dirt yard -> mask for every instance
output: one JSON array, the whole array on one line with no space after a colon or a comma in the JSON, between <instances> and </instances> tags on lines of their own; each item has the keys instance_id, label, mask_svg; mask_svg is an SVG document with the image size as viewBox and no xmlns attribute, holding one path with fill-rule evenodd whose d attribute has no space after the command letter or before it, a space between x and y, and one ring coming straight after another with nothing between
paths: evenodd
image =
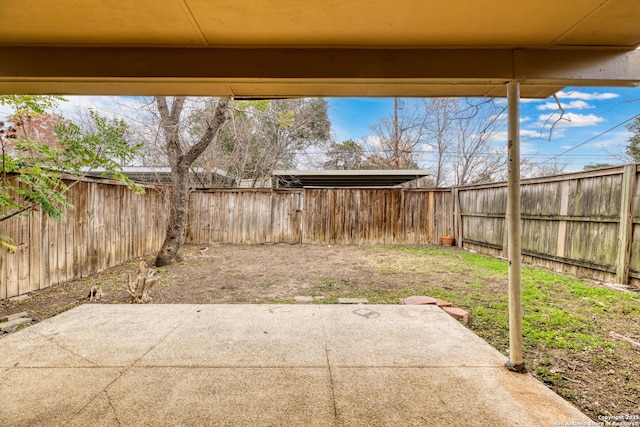
<instances>
[{"instance_id":1,"label":"dirt yard","mask_svg":"<svg viewBox=\"0 0 640 427\"><path fill-rule=\"evenodd\" d=\"M360 296L383 290L387 293L401 293L415 285L440 287L449 280L448 272L426 276L417 276L409 271L405 274L392 274L374 268L378 260L390 259L394 254L372 248L364 249L354 246L320 246L298 245L284 245L239 246L235 245L211 246L201 253L202 246L187 246L182 250L186 261L159 270L159 282L151 291L152 303L165 304L234 303L262 303L293 302L295 295L331 298L336 293ZM127 303L129 297L126 291L128 275L135 276L140 258L95 275L33 293L24 301L0 301L0 315L8 314L13 311L25 311L40 321L83 303L89 303L87 296L92 285L100 285L104 294L99 303ZM151 257L144 259L151 266ZM398 303L400 298L387 302Z\"/></svg>"},{"instance_id":2,"label":"dirt yard","mask_svg":"<svg viewBox=\"0 0 640 427\"><path fill-rule=\"evenodd\" d=\"M504 262L476 255L471 264L466 264L469 254L456 248L413 248L350 246L269 245L255 246L213 245L208 247L188 246L184 248L185 261L159 270L159 282L151 289L152 303L164 304L241 303L294 303L294 296L314 296L317 303L335 303L339 297L365 297L372 303L397 304L408 295L427 295L448 300L455 305L471 312L473 320L472 329L505 354L509 351L505 324L507 285L506 266ZM596 421L600 415L640 414L640 349L614 342L581 347L548 348L549 338L541 344L530 344L525 350L526 363L529 371ZM127 304L129 299L126 289L127 275L134 275L139 263L138 259L96 275L36 292L21 300L0 301L0 316L26 311L33 318L40 321L81 304L91 303L87 297L91 286L99 285L104 293L99 303ZM593 300L599 316L592 325L606 341L610 330L623 331L636 340L640 335L637 317L640 312L640 299L633 297L620 303L602 296L571 299L588 305L572 307L565 302L560 302L561 310L578 312L590 309ZM530 276L536 293L547 285L537 285L535 276ZM538 343L539 337L532 337L524 342ZM601 309L606 302L611 309ZM600 289L609 296L610 290ZM153 258L145 258L148 265Z\"/></svg>"}]
</instances>

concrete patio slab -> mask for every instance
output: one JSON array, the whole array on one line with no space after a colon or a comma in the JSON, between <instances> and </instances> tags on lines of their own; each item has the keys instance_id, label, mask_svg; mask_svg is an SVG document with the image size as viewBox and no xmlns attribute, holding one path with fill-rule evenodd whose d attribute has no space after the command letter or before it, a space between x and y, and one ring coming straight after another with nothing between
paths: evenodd
<instances>
[{"instance_id":1,"label":"concrete patio slab","mask_svg":"<svg viewBox=\"0 0 640 427\"><path fill-rule=\"evenodd\" d=\"M99 366L129 366L154 347L193 312L193 308L186 305L166 305L161 314L152 305L139 305L134 309L127 310L118 305L86 304L55 317L55 322L42 322L36 331L57 345Z\"/></svg>"},{"instance_id":2,"label":"concrete patio slab","mask_svg":"<svg viewBox=\"0 0 640 427\"><path fill-rule=\"evenodd\" d=\"M212 366L220 367L233 366L255 367L278 366L326 366L326 355L319 309L312 307L300 310L292 305L253 306L249 309L243 305L209 305L194 307L191 314L171 334L170 338L160 343L137 363L138 366Z\"/></svg>"},{"instance_id":3,"label":"concrete patio slab","mask_svg":"<svg viewBox=\"0 0 640 427\"><path fill-rule=\"evenodd\" d=\"M549 395L546 387L530 376L514 374L500 367L454 367L415 368L359 367L355 368L333 368L332 373L339 425L430 426L477 426L512 427L553 426L555 422L562 423L575 420L590 420L585 417L573 416L565 401L555 394Z\"/></svg>"},{"instance_id":4,"label":"concrete patio slab","mask_svg":"<svg viewBox=\"0 0 640 427\"><path fill-rule=\"evenodd\" d=\"M103 393L97 402L86 407L71 420L70 425L85 426L94 426L104 419L112 419L117 423L105 425L178 426L242 425L246 426L269 425L334 425L334 412L328 370L319 368L196 368L149 368L133 368Z\"/></svg>"},{"instance_id":5,"label":"concrete patio slab","mask_svg":"<svg viewBox=\"0 0 640 427\"><path fill-rule=\"evenodd\" d=\"M0 339L0 425L150 426L167 425L227 425L382 426L410 425L449 426L552 426L567 422L589 423L588 418L529 375L510 373L503 366L506 358L435 305L350 305L115 305L87 304Z\"/></svg>"},{"instance_id":6,"label":"concrete patio slab","mask_svg":"<svg viewBox=\"0 0 640 427\"><path fill-rule=\"evenodd\" d=\"M9 368L19 366L24 368L53 367L96 367L96 364L76 354L71 350L65 348L51 339L53 338L43 336L38 330L41 328L31 327L18 333L14 333L4 338L0 342L1 355L0 358L0 368Z\"/></svg>"},{"instance_id":7,"label":"concrete patio slab","mask_svg":"<svg viewBox=\"0 0 640 427\"><path fill-rule=\"evenodd\" d=\"M69 368L48 367L50 368L18 368L3 370L0 374L0 425L17 427L26 426L56 426L65 425L77 413L90 404L121 375L121 371L115 368L87 368L83 367ZM4 341L0 339L0 347L4 349Z\"/></svg>"},{"instance_id":8,"label":"concrete patio slab","mask_svg":"<svg viewBox=\"0 0 640 427\"><path fill-rule=\"evenodd\" d=\"M393 310L388 310L386 306L367 305L358 309L346 310L339 306L324 306L322 312L330 363L337 366L399 366L412 367L435 366L502 366L507 358L498 351L436 306L430 305L419 306L407 305L394 306ZM374 335L362 331L375 331Z\"/></svg>"}]
</instances>

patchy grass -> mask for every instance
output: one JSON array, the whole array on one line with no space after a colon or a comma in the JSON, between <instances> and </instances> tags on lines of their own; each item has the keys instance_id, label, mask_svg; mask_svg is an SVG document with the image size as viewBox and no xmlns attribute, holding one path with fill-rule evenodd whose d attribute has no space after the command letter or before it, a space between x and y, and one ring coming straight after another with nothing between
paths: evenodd
<instances>
[{"instance_id":1,"label":"patchy grass","mask_svg":"<svg viewBox=\"0 0 640 427\"><path fill-rule=\"evenodd\" d=\"M640 296L636 293L625 293L596 284L534 268L522 267L523 340L526 364L534 375L565 398L573 402L596 420L597 415L636 414L640 403L640 353L625 341L613 339L610 333L615 332L640 340ZM384 274L402 274L408 265L417 265L416 271L425 271L424 259L439 259L439 268L431 270L448 274L456 273L463 269L470 275L475 276L475 280L457 282L451 290L443 286L436 289L422 288L422 293L449 301L470 311L473 321L472 329L507 356L509 352L508 337L508 292L506 278L508 266L506 262L477 254L433 248L391 248L404 255L402 260L384 262L380 268ZM623 394L616 403L611 403L611 394L603 393L603 389ZM396 295L401 298L412 292L401 292ZM386 294L384 299L393 300L393 295Z\"/></svg>"}]
</instances>

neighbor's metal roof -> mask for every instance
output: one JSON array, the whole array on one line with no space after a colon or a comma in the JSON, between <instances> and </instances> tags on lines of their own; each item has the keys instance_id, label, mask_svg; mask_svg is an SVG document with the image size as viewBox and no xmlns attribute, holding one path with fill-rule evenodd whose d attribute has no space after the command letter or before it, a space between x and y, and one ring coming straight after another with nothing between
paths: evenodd
<instances>
[{"instance_id":1,"label":"neighbor's metal roof","mask_svg":"<svg viewBox=\"0 0 640 427\"><path fill-rule=\"evenodd\" d=\"M272 175L278 183L278 187L282 188L323 187L387 187L396 186L418 178L433 175L432 171L426 170L275 170Z\"/></svg>"},{"instance_id":2,"label":"neighbor's metal roof","mask_svg":"<svg viewBox=\"0 0 640 427\"><path fill-rule=\"evenodd\" d=\"M154 183L171 184L172 180L170 167L155 167L133 166L124 166L121 171L133 181L143 183ZM232 183L235 179L225 171L214 167L210 171L203 168L195 167L190 169L197 174L206 175L210 174L214 179ZM94 177L99 177L105 174L105 168L82 168L87 175Z\"/></svg>"},{"instance_id":3,"label":"neighbor's metal roof","mask_svg":"<svg viewBox=\"0 0 640 427\"><path fill-rule=\"evenodd\" d=\"M65 0L4 0L0 17L0 93L56 93L189 95L270 96L505 96L504 83L515 78L522 82L522 96L544 97L566 85L624 85L640 80L640 52L632 50L640 44L640 3L634 0L460 0L444 2L440 0L257 0L230 2L226 0L131 0L120 2Z\"/></svg>"}]
</instances>

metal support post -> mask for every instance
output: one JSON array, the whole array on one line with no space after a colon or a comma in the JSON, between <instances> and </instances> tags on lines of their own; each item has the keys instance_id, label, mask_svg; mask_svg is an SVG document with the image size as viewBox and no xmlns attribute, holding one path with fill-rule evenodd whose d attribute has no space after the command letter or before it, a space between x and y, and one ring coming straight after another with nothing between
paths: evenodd
<instances>
[{"instance_id":1,"label":"metal support post","mask_svg":"<svg viewBox=\"0 0 640 427\"><path fill-rule=\"evenodd\" d=\"M520 200L520 149L519 120L520 86L518 81L512 81L507 84L508 114L508 191L506 216L508 239L508 259L509 265L508 270L509 292L509 338L510 348L509 359L506 363L506 367L512 371L522 373L526 372L523 356L521 283L521 233Z\"/></svg>"}]
</instances>

